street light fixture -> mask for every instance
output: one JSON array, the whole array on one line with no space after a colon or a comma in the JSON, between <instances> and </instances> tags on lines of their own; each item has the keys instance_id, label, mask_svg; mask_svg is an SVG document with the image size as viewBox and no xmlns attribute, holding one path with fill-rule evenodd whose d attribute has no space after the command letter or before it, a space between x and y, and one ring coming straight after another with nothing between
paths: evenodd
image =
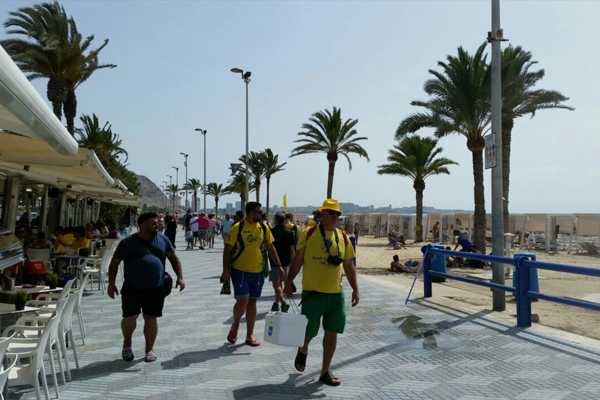
<instances>
[{"instance_id":1,"label":"street light fixture","mask_svg":"<svg viewBox=\"0 0 600 400\"><path fill-rule=\"evenodd\" d=\"M206 183L206 136L207 130L203 130L199 128L196 128L195 131L197 131L201 133L204 137L204 182L203 189L204 195L204 213L206 216L206 195L207 197L206 188L207 190Z\"/></svg>"},{"instance_id":2,"label":"street light fixture","mask_svg":"<svg viewBox=\"0 0 600 400\"><path fill-rule=\"evenodd\" d=\"M185 162L184 160L185 172L185 184L189 183L188 182L188 166L187 162L188 154L181 152L180 154L184 156ZM185 203L186 209L188 206L188 191L186 188L185 193Z\"/></svg>"},{"instance_id":3,"label":"street light fixture","mask_svg":"<svg viewBox=\"0 0 600 400\"><path fill-rule=\"evenodd\" d=\"M246 145L245 168L245 196L246 202L248 201L249 191L249 172L248 168L249 138L249 133L248 110L248 88L250 81L251 72L249 71L244 72L241 68L232 68L230 72L241 74L242 79L246 85Z\"/></svg>"},{"instance_id":4,"label":"street light fixture","mask_svg":"<svg viewBox=\"0 0 600 400\"><path fill-rule=\"evenodd\" d=\"M179 167L173 166L171 167L176 170L176 185L177 189L179 189L178 180L178 173ZM175 197L178 204L177 203L178 207L180 205L179 202L178 197L176 192L174 197Z\"/></svg>"}]
</instances>

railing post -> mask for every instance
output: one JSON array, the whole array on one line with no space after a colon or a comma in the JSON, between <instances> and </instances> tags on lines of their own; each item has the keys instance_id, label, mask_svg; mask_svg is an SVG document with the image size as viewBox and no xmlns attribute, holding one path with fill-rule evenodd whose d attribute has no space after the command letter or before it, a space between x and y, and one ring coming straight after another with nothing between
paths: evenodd
<instances>
[{"instance_id":1,"label":"railing post","mask_svg":"<svg viewBox=\"0 0 600 400\"><path fill-rule=\"evenodd\" d=\"M530 290L531 281L530 277L529 268L523 265L523 261L528 260L528 257L516 257L514 262L515 266L515 273L517 276L516 292L517 312L517 325L520 327L530 327L532 323L531 308L531 299L528 294ZM514 274L513 275L513 279L515 279Z\"/></svg>"},{"instance_id":2,"label":"railing post","mask_svg":"<svg viewBox=\"0 0 600 400\"><path fill-rule=\"evenodd\" d=\"M431 269L431 255L428 254L428 250L432 247L430 246L432 245L422 246L421 250L424 254L423 263L423 267L424 289L424 298L432 297L432 280L430 275L428 274Z\"/></svg>"}]
</instances>

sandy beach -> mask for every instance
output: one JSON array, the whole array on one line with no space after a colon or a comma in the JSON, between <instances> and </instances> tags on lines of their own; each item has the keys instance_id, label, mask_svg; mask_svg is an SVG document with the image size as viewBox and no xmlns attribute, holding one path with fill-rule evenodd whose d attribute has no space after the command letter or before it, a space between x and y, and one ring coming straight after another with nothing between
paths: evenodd
<instances>
[{"instance_id":1,"label":"sandy beach","mask_svg":"<svg viewBox=\"0 0 600 400\"><path fill-rule=\"evenodd\" d=\"M393 255L397 254L401 261L422 259L420 248L423 244L413 244L409 242L406 250L395 250L387 244L387 238L376 238L364 236L359 238L359 245L357 251L357 264L359 273L381 281L382 284L391 284L407 292L414 279L414 274L387 272ZM492 293L488 288L448 280L444 283L433 283L433 297L446 303L479 312L488 313L497 318L516 325L516 306L513 294L507 294L507 309L503 312L492 312ZM594 311L543 301L532 303L532 312L539 317L539 324L595 339L600 339L600 314ZM549 271L539 271L540 292L549 294L596 302L600 302L600 278L582 276ZM563 252L552 254L537 252L537 259L543 261L597 268L600 264L600 257L587 254L567 254ZM491 271L467 268L453 268L450 273L458 275L478 275L491 277ZM423 297L423 283L421 275L416 282L412 297ZM506 284L511 285L513 280L507 278Z\"/></svg>"}]
</instances>

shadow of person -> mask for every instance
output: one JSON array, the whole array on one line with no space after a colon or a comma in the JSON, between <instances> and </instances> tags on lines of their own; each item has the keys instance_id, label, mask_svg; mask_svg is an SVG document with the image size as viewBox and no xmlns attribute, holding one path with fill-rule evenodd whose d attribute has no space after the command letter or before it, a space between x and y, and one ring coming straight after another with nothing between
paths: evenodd
<instances>
[{"instance_id":1,"label":"shadow of person","mask_svg":"<svg viewBox=\"0 0 600 400\"><path fill-rule=\"evenodd\" d=\"M113 373L135 373L139 372L139 369L128 370L145 360L142 358L138 358L131 362L126 362L120 358L116 360L96 362L83 366L79 369L72 370L73 380L87 380L109 375Z\"/></svg>"},{"instance_id":2,"label":"shadow of person","mask_svg":"<svg viewBox=\"0 0 600 400\"><path fill-rule=\"evenodd\" d=\"M327 397L324 393L315 394L323 385L320 381L316 380L316 381L296 386L295 384L297 379L302 376L302 374L296 373L291 373L285 382L241 387L232 391L232 395L234 400L253 398L260 399L262 394L269 393L281 393L282 387L290 388L291 392L286 391L285 393L288 394L298 395L302 399L317 399Z\"/></svg>"},{"instance_id":3,"label":"shadow of person","mask_svg":"<svg viewBox=\"0 0 600 400\"><path fill-rule=\"evenodd\" d=\"M178 369L187 367L194 364L201 364L213 360L225 357L250 355L252 353L237 353L237 349L245 345L243 342L241 344L233 345L226 343L219 348L200 351L193 351L179 354L172 359L162 362L161 365L164 369Z\"/></svg>"}]
</instances>

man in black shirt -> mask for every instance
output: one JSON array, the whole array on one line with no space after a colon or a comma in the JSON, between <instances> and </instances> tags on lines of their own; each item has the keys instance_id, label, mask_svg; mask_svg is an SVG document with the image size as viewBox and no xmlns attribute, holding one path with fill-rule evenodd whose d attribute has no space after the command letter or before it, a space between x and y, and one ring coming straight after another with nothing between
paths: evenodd
<instances>
[{"instance_id":1,"label":"man in black shirt","mask_svg":"<svg viewBox=\"0 0 600 400\"><path fill-rule=\"evenodd\" d=\"M277 213L275 216L275 227L271 229L274 239L274 246L277 252L282 267L287 275L288 269L294 256L294 239L291 231L284 226L285 215L281 213ZM285 312L289 309L289 305L285 303L283 296L282 282L279 272L278 264L270 258L271 269L268 280L272 282L275 293L275 301L273 304L271 311L279 311L279 304L281 301L281 310Z\"/></svg>"}]
</instances>

